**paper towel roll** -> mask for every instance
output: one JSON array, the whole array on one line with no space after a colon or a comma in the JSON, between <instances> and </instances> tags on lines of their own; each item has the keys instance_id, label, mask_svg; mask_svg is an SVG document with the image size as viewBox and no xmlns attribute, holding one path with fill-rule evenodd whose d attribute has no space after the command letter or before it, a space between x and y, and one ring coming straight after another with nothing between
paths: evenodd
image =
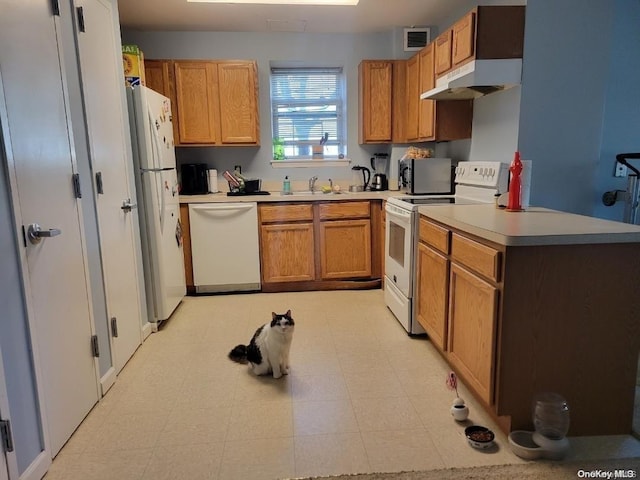
<instances>
[{"instance_id":1,"label":"paper towel roll","mask_svg":"<svg viewBox=\"0 0 640 480\"><path fill-rule=\"evenodd\" d=\"M530 196L531 176L532 160L522 160L523 168L521 175L521 205L523 209L529 208Z\"/></svg>"},{"instance_id":2,"label":"paper towel roll","mask_svg":"<svg viewBox=\"0 0 640 480\"><path fill-rule=\"evenodd\" d=\"M218 188L218 181L217 170L215 169L210 169L209 168L208 173L209 193L216 193L219 191Z\"/></svg>"}]
</instances>

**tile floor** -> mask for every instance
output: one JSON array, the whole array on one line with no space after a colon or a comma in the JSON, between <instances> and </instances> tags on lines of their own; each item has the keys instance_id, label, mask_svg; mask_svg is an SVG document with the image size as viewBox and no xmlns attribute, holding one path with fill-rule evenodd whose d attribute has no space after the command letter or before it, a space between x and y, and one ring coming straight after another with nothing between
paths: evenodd
<instances>
[{"instance_id":1,"label":"tile floor","mask_svg":"<svg viewBox=\"0 0 640 480\"><path fill-rule=\"evenodd\" d=\"M425 338L410 339L384 305L382 290L187 297L172 318L146 340L120 374L117 382L88 416L51 465L45 480L93 480L226 479L259 480L365 472L399 471L524 462L510 452L507 441L462 385L460 394L470 406L470 421L491 427L497 434L497 449L485 453L470 448L463 437L464 425L457 424L448 413L454 394L445 387L447 365ZM247 343L258 326L270 320L272 310L281 313L291 308L297 325L291 351L291 374L280 379L252 376L246 366L233 363L225 356L236 343ZM629 436L572 438L571 460L640 456L640 442Z\"/></svg>"}]
</instances>

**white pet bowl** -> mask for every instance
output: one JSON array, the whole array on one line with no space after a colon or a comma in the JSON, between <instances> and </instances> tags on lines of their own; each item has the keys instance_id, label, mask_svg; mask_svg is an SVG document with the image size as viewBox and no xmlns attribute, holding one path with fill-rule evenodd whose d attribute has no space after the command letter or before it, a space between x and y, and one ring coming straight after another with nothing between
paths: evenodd
<instances>
[{"instance_id":1,"label":"white pet bowl","mask_svg":"<svg viewBox=\"0 0 640 480\"><path fill-rule=\"evenodd\" d=\"M543 449L532 440L533 432L527 431L517 430L511 432L508 437L508 441L512 451L521 458L528 460L534 460L543 456Z\"/></svg>"}]
</instances>

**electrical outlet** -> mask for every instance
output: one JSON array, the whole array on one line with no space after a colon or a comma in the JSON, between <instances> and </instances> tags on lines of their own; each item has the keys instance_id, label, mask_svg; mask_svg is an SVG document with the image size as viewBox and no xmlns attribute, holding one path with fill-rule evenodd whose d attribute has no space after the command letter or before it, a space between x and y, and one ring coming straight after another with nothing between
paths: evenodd
<instances>
[{"instance_id":1,"label":"electrical outlet","mask_svg":"<svg viewBox=\"0 0 640 480\"><path fill-rule=\"evenodd\" d=\"M622 164L618 162L616 162L614 177L626 177L628 172L627 166Z\"/></svg>"}]
</instances>

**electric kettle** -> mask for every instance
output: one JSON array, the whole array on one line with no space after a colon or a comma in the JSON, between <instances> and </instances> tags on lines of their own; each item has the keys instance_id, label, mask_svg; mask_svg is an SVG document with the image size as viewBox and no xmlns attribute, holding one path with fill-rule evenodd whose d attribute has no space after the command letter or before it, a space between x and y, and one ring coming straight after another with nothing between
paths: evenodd
<instances>
[{"instance_id":1,"label":"electric kettle","mask_svg":"<svg viewBox=\"0 0 640 480\"><path fill-rule=\"evenodd\" d=\"M363 166L356 165L352 167L352 177L351 184L349 187L349 192L360 192L364 191L367 187L369 183L371 177L371 173L368 168ZM360 179L360 175L356 172L362 172L362 179Z\"/></svg>"}]
</instances>

